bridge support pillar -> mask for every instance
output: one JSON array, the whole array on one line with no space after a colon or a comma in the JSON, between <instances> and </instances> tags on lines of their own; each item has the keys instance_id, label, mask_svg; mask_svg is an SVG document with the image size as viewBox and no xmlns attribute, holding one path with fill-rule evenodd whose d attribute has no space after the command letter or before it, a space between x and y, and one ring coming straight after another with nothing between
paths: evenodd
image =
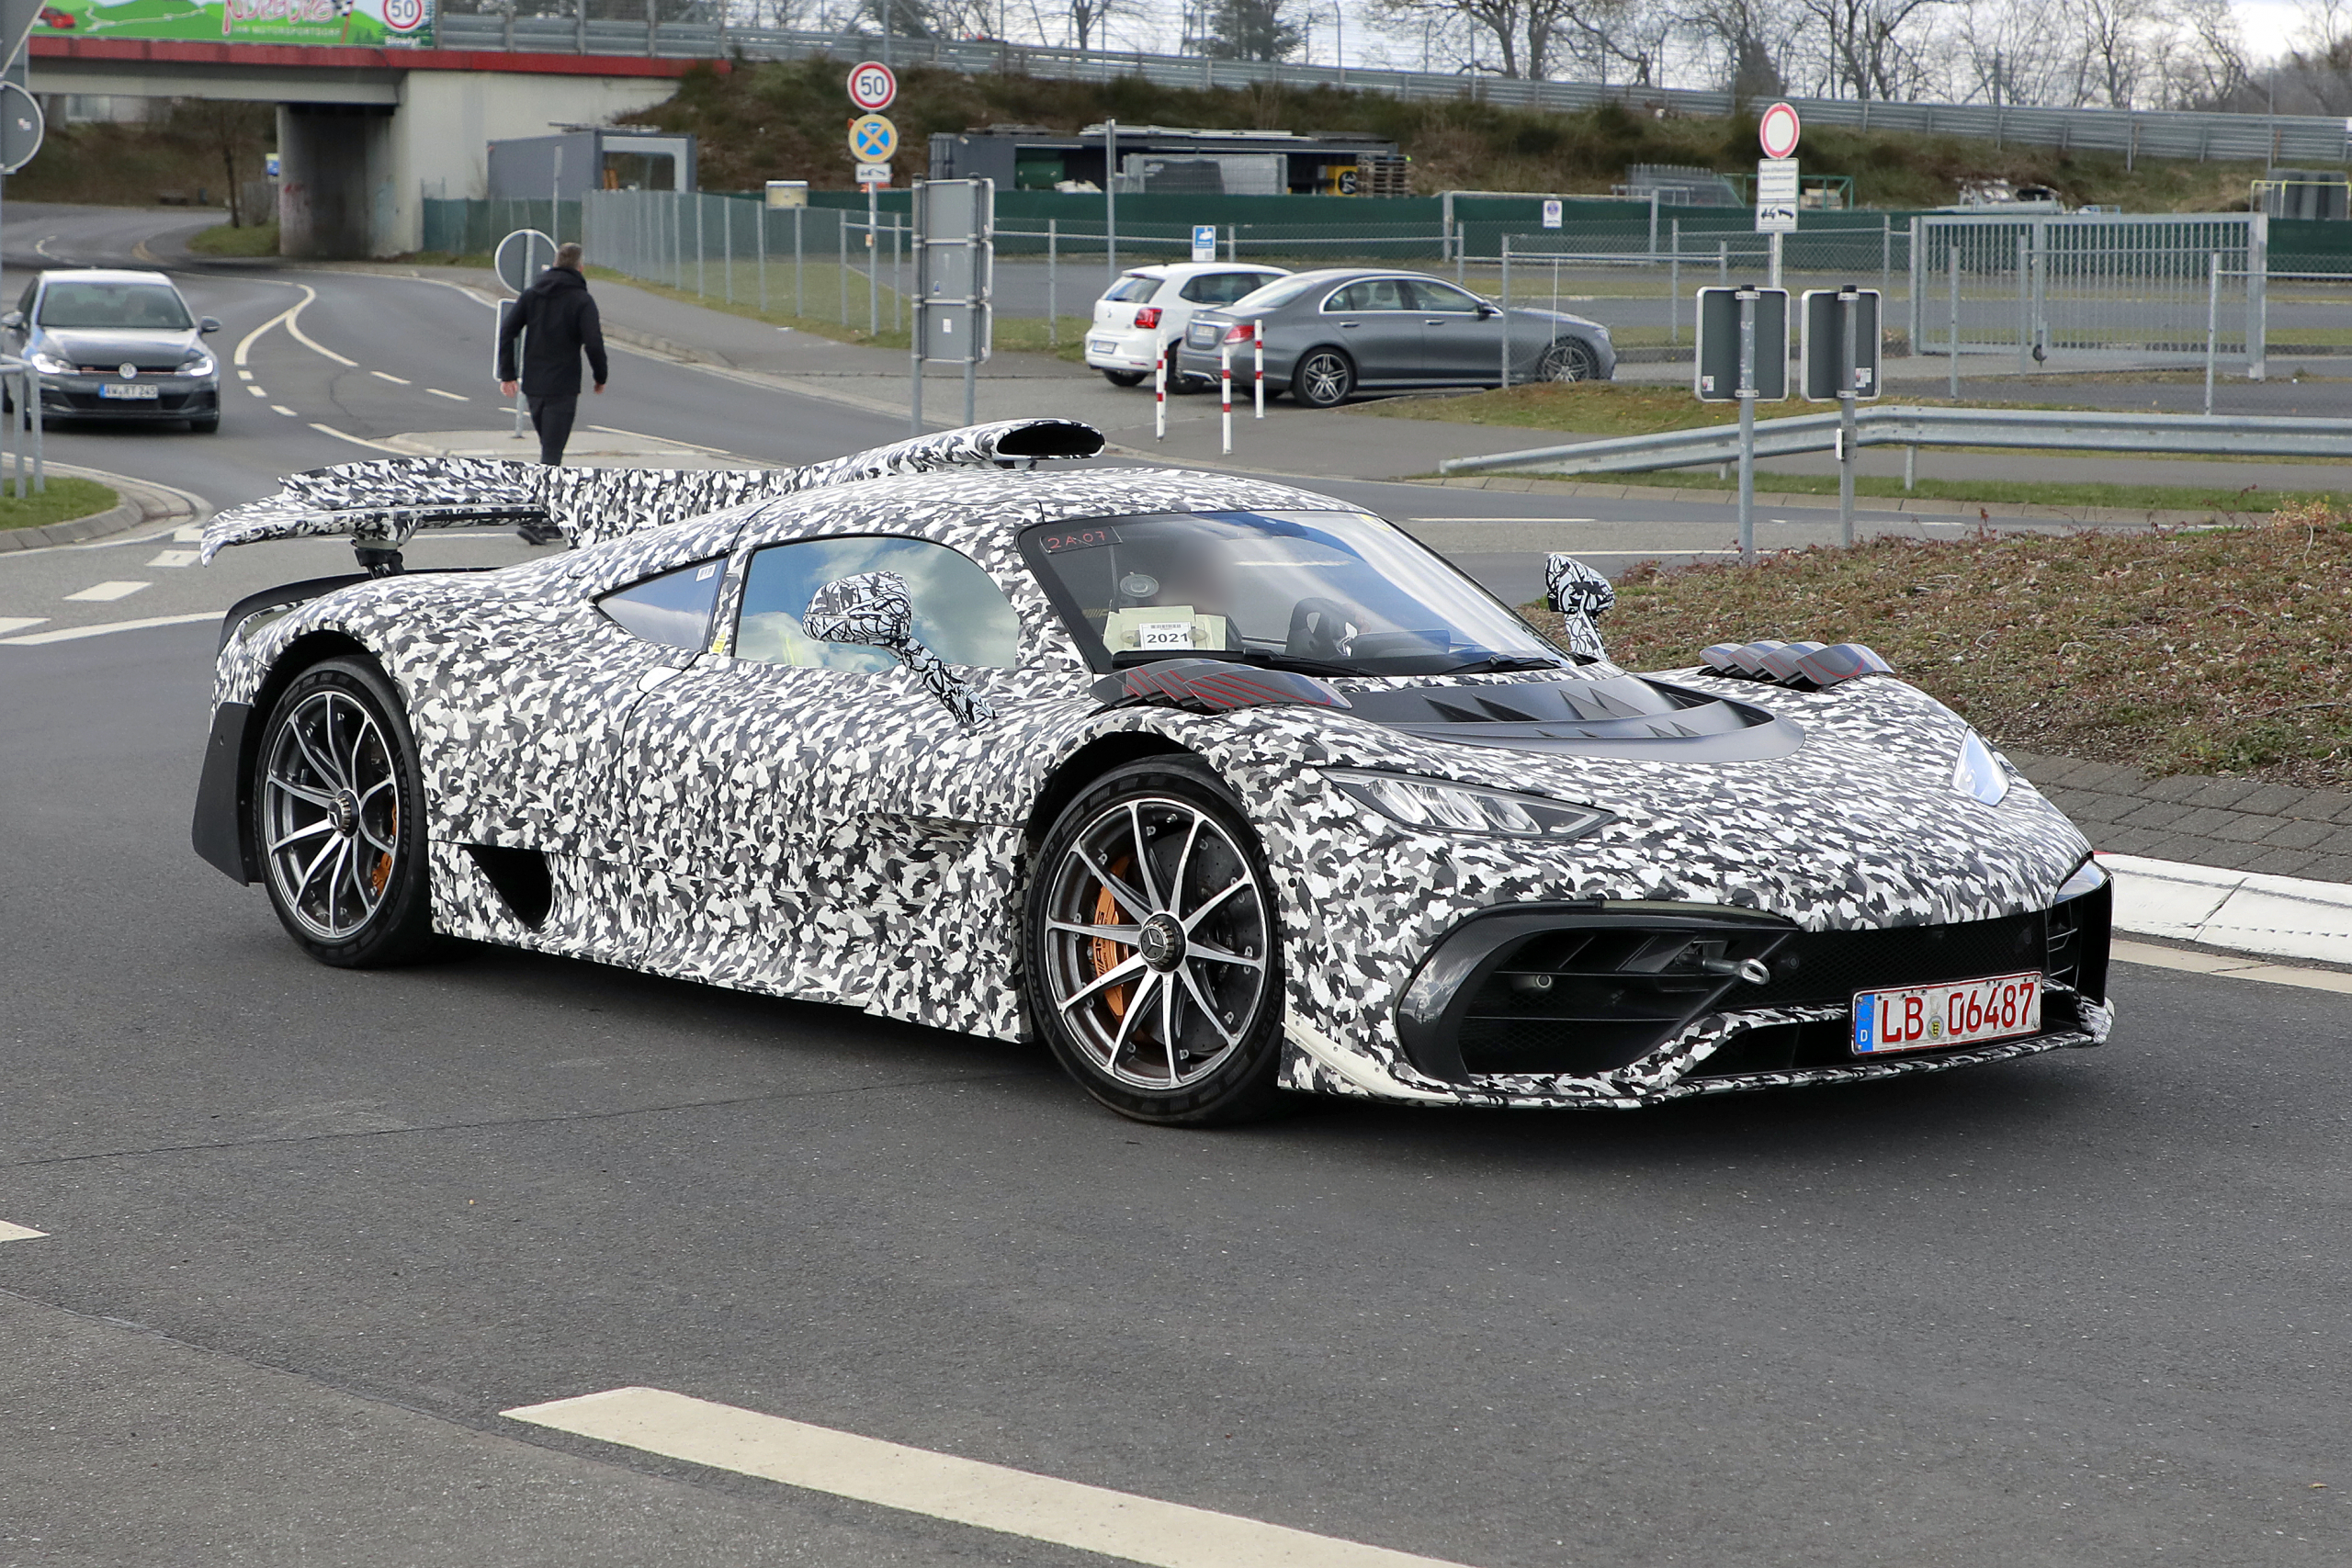
<instances>
[{"instance_id":1,"label":"bridge support pillar","mask_svg":"<svg viewBox=\"0 0 2352 1568\"><path fill-rule=\"evenodd\" d=\"M396 251L396 221L401 205L394 186L394 113L391 106L296 103L278 107L280 254L293 258L364 258Z\"/></svg>"}]
</instances>

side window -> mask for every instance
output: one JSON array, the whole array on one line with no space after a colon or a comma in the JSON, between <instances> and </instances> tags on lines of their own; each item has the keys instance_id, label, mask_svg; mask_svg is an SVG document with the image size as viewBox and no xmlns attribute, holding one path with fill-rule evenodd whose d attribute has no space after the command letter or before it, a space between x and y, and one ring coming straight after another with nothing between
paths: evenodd
<instances>
[{"instance_id":1,"label":"side window","mask_svg":"<svg viewBox=\"0 0 2352 1568\"><path fill-rule=\"evenodd\" d=\"M1472 314L1477 310L1479 301L1465 291L1450 284L1428 279L1415 279L1411 286L1424 311Z\"/></svg>"},{"instance_id":2,"label":"side window","mask_svg":"<svg viewBox=\"0 0 2352 1568\"><path fill-rule=\"evenodd\" d=\"M925 540L886 536L856 536L795 542L766 547L753 553L746 577L735 654L741 658L792 666L869 672L888 671L898 661L879 649L811 641L801 630L800 621L818 588L842 578L871 571L892 571L905 579L912 594L915 637L951 665L1012 669L1018 662L1019 624L1013 606L983 570L956 550Z\"/></svg>"},{"instance_id":3,"label":"side window","mask_svg":"<svg viewBox=\"0 0 2352 1568\"><path fill-rule=\"evenodd\" d=\"M1231 303L1272 279L1260 275L1241 273L1202 274L1188 281L1182 291L1183 298L1201 303L1216 304Z\"/></svg>"},{"instance_id":4,"label":"side window","mask_svg":"<svg viewBox=\"0 0 2352 1568\"><path fill-rule=\"evenodd\" d=\"M632 635L648 641L697 651L707 645L711 617L723 579L723 560L711 560L672 570L602 596L595 602L601 611Z\"/></svg>"},{"instance_id":5,"label":"side window","mask_svg":"<svg viewBox=\"0 0 2352 1568\"><path fill-rule=\"evenodd\" d=\"M1368 311L1401 311L1410 308L1405 300L1402 283L1394 277L1364 280L1350 286L1328 300L1325 310L1347 312Z\"/></svg>"}]
</instances>

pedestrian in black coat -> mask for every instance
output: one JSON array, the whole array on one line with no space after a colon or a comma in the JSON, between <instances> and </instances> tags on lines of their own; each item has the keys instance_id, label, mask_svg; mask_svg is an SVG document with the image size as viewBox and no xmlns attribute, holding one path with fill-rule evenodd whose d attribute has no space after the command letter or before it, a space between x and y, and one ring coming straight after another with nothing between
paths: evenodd
<instances>
[{"instance_id":1,"label":"pedestrian in black coat","mask_svg":"<svg viewBox=\"0 0 2352 1568\"><path fill-rule=\"evenodd\" d=\"M516 338L522 337L520 383L539 443L542 464L560 465L574 422L581 386L580 358L584 351L598 395L605 389L608 367L598 310L580 269L582 249L578 243L566 243L558 250L556 261L503 314L497 347L497 369L503 395L512 398L516 390ZM526 525L523 536L535 542L552 542L553 530Z\"/></svg>"}]
</instances>

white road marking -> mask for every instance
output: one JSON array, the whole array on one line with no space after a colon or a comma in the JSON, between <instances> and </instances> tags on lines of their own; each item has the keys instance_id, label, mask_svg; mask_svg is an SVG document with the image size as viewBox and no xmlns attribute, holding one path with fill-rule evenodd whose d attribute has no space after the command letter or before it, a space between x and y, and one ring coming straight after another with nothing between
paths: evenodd
<instances>
[{"instance_id":1,"label":"white road marking","mask_svg":"<svg viewBox=\"0 0 2352 1568\"><path fill-rule=\"evenodd\" d=\"M413 384L410 380L378 370L372 370L368 373L377 378L391 383L405 386Z\"/></svg>"},{"instance_id":2,"label":"white road marking","mask_svg":"<svg viewBox=\"0 0 2352 1568\"><path fill-rule=\"evenodd\" d=\"M40 646L128 631L204 623L218 623L222 613L216 611L70 627L17 637L0 637L0 646Z\"/></svg>"},{"instance_id":3,"label":"white road marking","mask_svg":"<svg viewBox=\"0 0 2352 1568\"><path fill-rule=\"evenodd\" d=\"M241 379L249 380L253 379L253 374L250 370L240 367L235 373Z\"/></svg>"},{"instance_id":4,"label":"white road marking","mask_svg":"<svg viewBox=\"0 0 2352 1568\"><path fill-rule=\"evenodd\" d=\"M288 319L315 295L315 291L305 286L297 284L290 286L300 289L305 297L303 300L265 321L248 333L240 341L232 355L232 364L242 370L248 362L250 351L255 342L273 328Z\"/></svg>"},{"instance_id":5,"label":"white road marking","mask_svg":"<svg viewBox=\"0 0 2352 1568\"><path fill-rule=\"evenodd\" d=\"M467 396L446 391L438 389L427 388L425 390L431 395L438 396L452 400L471 400Z\"/></svg>"},{"instance_id":6,"label":"white road marking","mask_svg":"<svg viewBox=\"0 0 2352 1568\"><path fill-rule=\"evenodd\" d=\"M145 581L109 580L64 596L68 601L84 602L110 602L127 597L153 584Z\"/></svg>"},{"instance_id":7,"label":"white road marking","mask_svg":"<svg viewBox=\"0 0 2352 1568\"><path fill-rule=\"evenodd\" d=\"M45 624L49 617L0 617L0 637L36 626Z\"/></svg>"},{"instance_id":8,"label":"white road marking","mask_svg":"<svg viewBox=\"0 0 2352 1568\"><path fill-rule=\"evenodd\" d=\"M245 389L252 395L257 398L266 398L268 395L265 388L257 384L246 386Z\"/></svg>"},{"instance_id":9,"label":"white road marking","mask_svg":"<svg viewBox=\"0 0 2352 1568\"><path fill-rule=\"evenodd\" d=\"M200 543L203 536L203 528L199 525L183 525L175 529L172 535L173 541L180 543Z\"/></svg>"},{"instance_id":10,"label":"white road marking","mask_svg":"<svg viewBox=\"0 0 2352 1568\"><path fill-rule=\"evenodd\" d=\"M374 449L405 457L414 457L414 453L384 443L380 443L347 433L323 423L311 422L311 428L343 440Z\"/></svg>"},{"instance_id":11,"label":"white road marking","mask_svg":"<svg viewBox=\"0 0 2352 1568\"><path fill-rule=\"evenodd\" d=\"M2116 939L2109 953L2114 961L2226 977L2251 980L2352 995L2352 974L2296 967L2251 957L2236 957L2170 948Z\"/></svg>"},{"instance_id":12,"label":"white road marking","mask_svg":"<svg viewBox=\"0 0 2352 1568\"><path fill-rule=\"evenodd\" d=\"M512 1418L742 1474L1161 1568L1459 1568L1458 1564L824 1428L657 1389L628 1387L503 1411Z\"/></svg>"},{"instance_id":13,"label":"white road marking","mask_svg":"<svg viewBox=\"0 0 2352 1568\"><path fill-rule=\"evenodd\" d=\"M15 1241L44 1237L48 1233L0 1221L0 1242Z\"/></svg>"},{"instance_id":14,"label":"white road marking","mask_svg":"<svg viewBox=\"0 0 2352 1568\"><path fill-rule=\"evenodd\" d=\"M200 552L194 550L174 550L161 551L145 564L151 568L185 568L197 563Z\"/></svg>"},{"instance_id":15,"label":"white road marking","mask_svg":"<svg viewBox=\"0 0 2352 1568\"><path fill-rule=\"evenodd\" d=\"M271 404L271 410L284 416L290 417L300 417L296 411L282 405Z\"/></svg>"}]
</instances>

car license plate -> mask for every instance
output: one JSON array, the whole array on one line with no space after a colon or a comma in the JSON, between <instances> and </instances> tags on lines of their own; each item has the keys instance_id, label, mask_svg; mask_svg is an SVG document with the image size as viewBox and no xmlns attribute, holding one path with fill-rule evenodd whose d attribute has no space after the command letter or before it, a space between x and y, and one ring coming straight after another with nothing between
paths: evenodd
<instances>
[{"instance_id":1,"label":"car license plate","mask_svg":"<svg viewBox=\"0 0 2352 1568\"><path fill-rule=\"evenodd\" d=\"M154 384L103 384L99 389L101 398L135 400L153 400L158 397L160 389Z\"/></svg>"},{"instance_id":2,"label":"car license plate","mask_svg":"<svg viewBox=\"0 0 2352 1568\"><path fill-rule=\"evenodd\" d=\"M1858 1055L1894 1053L1994 1041L2039 1032L2043 975L2033 972L1930 986L1862 992L1853 996L1853 1053Z\"/></svg>"},{"instance_id":3,"label":"car license plate","mask_svg":"<svg viewBox=\"0 0 2352 1568\"><path fill-rule=\"evenodd\" d=\"M1090 347L1094 353L1106 355L1116 353L1119 346L1116 341L1097 339L1090 342Z\"/></svg>"}]
</instances>

